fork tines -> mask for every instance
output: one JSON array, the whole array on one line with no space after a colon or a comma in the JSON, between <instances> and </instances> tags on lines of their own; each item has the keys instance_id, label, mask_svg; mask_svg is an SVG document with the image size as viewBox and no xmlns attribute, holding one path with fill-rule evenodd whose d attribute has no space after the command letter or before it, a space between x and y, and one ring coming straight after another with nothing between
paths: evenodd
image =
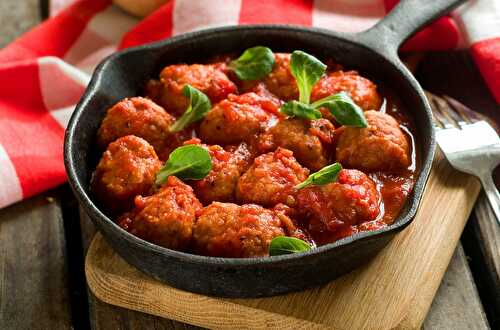
<instances>
[{"instance_id":1,"label":"fork tines","mask_svg":"<svg viewBox=\"0 0 500 330\"><path fill-rule=\"evenodd\" d=\"M426 95L430 103L434 118L436 128L445 128L460 127L480 121L485 121L493 127L498 133L499 129L497 124L490 119L490 118L472 110L458 101L448 96L444 95L440 97L426 91Z\"/></svg>"}]
</instances>

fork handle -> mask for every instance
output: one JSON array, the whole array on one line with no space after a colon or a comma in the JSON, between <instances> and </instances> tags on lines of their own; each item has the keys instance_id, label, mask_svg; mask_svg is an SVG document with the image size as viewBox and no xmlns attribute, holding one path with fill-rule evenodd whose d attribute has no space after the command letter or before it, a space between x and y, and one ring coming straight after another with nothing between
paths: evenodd
<instances>
[{"instance_id":1,"label":"fork handle","mask_svg":"<svg viewBox=\"0 0 500 330\"><path fill-rule=\"evenodd\" d=\"M492 176L490 173L484 173L480 178L482 185L494 214L499 225L500 225L500 194L496 186Z\"/></svg>"}]
</instances>

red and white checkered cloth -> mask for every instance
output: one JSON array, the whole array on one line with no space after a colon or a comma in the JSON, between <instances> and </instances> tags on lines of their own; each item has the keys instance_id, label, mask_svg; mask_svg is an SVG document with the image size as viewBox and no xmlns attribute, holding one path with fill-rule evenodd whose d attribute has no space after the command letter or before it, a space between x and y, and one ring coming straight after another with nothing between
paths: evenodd
<instances>
[{"instance_id":1,"label":"red and white checkered cloth","mask_svg":"<svg viewBox=\"0 0 500 330\"><path fill-rule=\"evenodd\" d=\"M151 15L140 21L112 5L110 0L52 0L53 16L0 51L0 208L63 183L66 179L63 163L63 133L72 111L83 92L93 68L102 58L118 49L161 39L186 32L208 27L237 24L278 23L314 26L349 32L361 31L371 26L396 4L397 0L206 0L171 0ZM500 0L478 0L465 5L450 16L443 17L417 34L403 46L407 50L444 50L467 45L494 98L500 103Z\"/></svg>"}]
</instances>

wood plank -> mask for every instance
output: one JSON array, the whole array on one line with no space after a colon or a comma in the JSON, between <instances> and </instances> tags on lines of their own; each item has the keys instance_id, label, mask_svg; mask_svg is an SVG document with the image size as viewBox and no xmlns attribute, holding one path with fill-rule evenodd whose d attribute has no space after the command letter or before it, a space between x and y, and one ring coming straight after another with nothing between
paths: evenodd
<instances>
[{"instance_id":1,"label":"wood plank","mask_svg":"<svg viewBox=\"0 0 500 330\"><path fill-rule=\"evenodd\" d=\"M70 302L68 289L68 276L65 263L65 246L63 222L58 198L54 190L4 209L0 210L0 329L71 329Z\"/></svg>"},{"instance_id":2,"label":"wood plank","mask_svg":"<svg viewBox=\"0 0 500 330\"><path fill-rule=\"evenodd\" d=\"M17 15L12 15L13 11L14 13L25 12L21 15L36 17L36 1L31 0L29 1L18 2L12 1L4 1L0 2L0 17L3 23L7 22L4 27L0 36L0 47L6 44L11 38L16 36L22 32L18 32L29 28L36 23L30 23L30 19L19 19ZM126 327L138 328L138 325L145 324L146 320L138 322L128 322L122 323L127 325ZM150 324L152 328L163 328L154 324L154 322ZM2 13L7 13L7 18L11 21L7 21L2 15ZM180 324L176 323L175 328ZM149 326L145 326L145 328L149 328ZM12 20L15 23L11 24ZM107 313L103 311L105 315ZM103 304L105 303L99 302Z\"/></svg>"},{"instance_id":3,"label":"wood plank","mask_svg":"<svg viewBox=\"0 0 500 330\"><path fill-rule=\"evenodd\" d=\"M111 305L103 302L93 295L90 298L92 315L91 318L91 323L92 329L100 330L115 329L156 329L160 330L175 329L175 330L200 329L200 328L183 323L148 314L135 311Z\"/></svg>"},{"instance_id":4,"label":"wood plank","mask_svg":"<svg viewBox=\"0 0 500 330\"><path fill-rule=\"evenodd\" d=\"M497 329L500 327L500 229L490 206L484 193L482 192L474 209L473 216L467 227L467 231L464 235L464 245L470 253L471 261L471 265L476 271L475 276L478 286L491 327Z\"/></svg>"},{"instance_id":5,"label":"wood plank","mask_svg":"<svg viewBox=\"0 0 500 330\"><path fill-rule=\"evenodd\" d=\"M92 243L86 262L86 273L89 286L99 299L112 304L201 326L212 327L271 327L326 326L343 329L350 328L360 329L419 328L422 324L457 244L464 225L479 191L479 184L475 178L456 172L438 154L418 215L412 224L400 234L369 264L323 287L276 297L260 299L224 299L208 297L177 290L152 279L127 264L120 258L99 238Z\"/></svg>"},{"instance_id":6,"label":"wood plank","mask_svg":"<svg viewBox=\"0 0 500 330\"><path fill-rule=\"evenodd\" d=\"M484 279L487 281L488 290L491 294L492 312L494 325L500 327L500 229L486 197L483 192L476 204L474 211L474 215L477 220L472 223L477 242L479 243L479 250L482 256L486 270Z\"/></svg>"},{"instance_id":7,"label":"wood plank","mask_svg":"<svg viewBox=\"0 0 500 330\"><path fill-rule=\"evenodd\" d=\"M92 329L98 330L117 329L200 329L191 325L153 315L140 312L108 304L100 300L89 290L88 294L90 313L90 322ZM82 233L82 238L85 256L92 239L97 231L91 221L85 213L80 210L80 214Z\"/></svg>"},{"instance_id":8,"label":"wood plank","mask_svg":"<svg viewBox=\"0 0 500 330\"><path fill-rule=\"evenodd\" d=\"M0 3L0 21L2 25L2 29L0 35L0 48L4 47L15 38L40 22L39 0L26 0L22 1L8 0L2 0Z\"/></svg>"},{"instance_id":9,"label":"wood plank","mask_svg":"<svg viewBox=\"0 0 500 330\"><path fill-rule=\"evenodd\" d=\"M428 329L470 329L488 329L488 324L483 310L461 245L456 250L427 316L423 328ZM147 329L197 329L197 327L179 322L167 320L156 316L138 312L107 304L101 301L90 292L93 313L92 320L92 329L99 329L113 328L130 329L142 328Z\"/></svg>"},{"instance_id":10,"label":"wood plank","mask_svg":"<svg viewBox=\"0 0 500 330\"><path fill-rule=\"evenodd\" d=\"M488 322L471 275L462 246L460 244L456 250L430 309L423 326L424 329L468 329L473 330L478 329L489 329Z\"/></svg>"},{"instance_id":11,"label":"wood plank","mask_svg":"<svg viewBox=\"0 0 500 330\"><path fill-rule=\"evenodd\" d=\"M66 258L64 228L57 190L56 189L1 210L0 212L0 329L71 329L70 299L68 289L68 277L65 259ZM0 36L0 47L4 46L13 39L40 22L39 0L11 1L0 1L0 22L2 22L2 32Z\"/></svg>"},{"instance_id":12,"label":"wood plank","mask_svg":"<svg viewBox=\"0 0 500 330\"><path fill-rule=\"evenodd\" d=\"M85 278L83 265L84 259L81 238L81 232L78 211L78 203L74 197L68 183L57 188L61 201L61 209L64 222L64 226L66 242L66 252L67 256L66 260L69 276L69 289L71 301L71 316L74 325L82 329L87 329L90 327L89 314L89 308L87 294L87 287Z\"/></svg>"},{"instance_id":13,"label":"wood plank","mask_svg":"<svg viewBox=\"0 0 500 330\"><path fill-rule=\"evenodd\" d=\"M461 101L473 110L488 116L500 124L500 114L499 107L488 90L468 51L457 51L455 52L430 53L418 68L417 77L425 88L436 94L447 94ZM471 270L478 286L478 290L489 321L492 328L500 328L500 229L486 200L485 195L481 194L475 207L474 213L466 228L462 239L465 251L471 258ZM496 168L494 176L496 183L500 185L500 167Z\"/></svg>"}]
</instances>

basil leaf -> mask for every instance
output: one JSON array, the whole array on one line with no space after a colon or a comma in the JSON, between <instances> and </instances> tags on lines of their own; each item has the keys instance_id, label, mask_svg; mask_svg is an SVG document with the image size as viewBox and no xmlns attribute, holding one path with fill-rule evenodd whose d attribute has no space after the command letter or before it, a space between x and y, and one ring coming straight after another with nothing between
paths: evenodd
<instances>
[{"instance_id":1,"label":"basil leaf","mask_svg":"<svg viewBox=\"0 0 500 330\"><path fill-rule=\"evenodd\" d=\"M295 77L299 91L299 101L308 104L310 103L310 96L312 88L324 73L327 66L313 56L301 51L294 51L291 56L291 61L290 66L292 75Z\"/></svg>"},{"instance_id":2,"label":"basil leaf","mask_svg":"<svg viewBox=\"0 0 500 330\"><path fill-rule=\"evenodd\" d=\"M336 181L339 173L342 169L341 163L335 163L322 168L322 169L310 175L306 180L299 184L294 187L297 189L301 189L311 185L324 185Z\"/></svg>"},{"instance_id":3,"label":"basil leaf","mask_svg":"<svg viewBox=\"0 0 500 330\"><path fill-rule=\"evenodd\" d=\"M176 148L169 156L168 160L156 175L156 184L163 184L169 176L174 175L180 179L185 180L199 180L204 178L211 171L212 165L210 154L206 149L196 145L187 145Z\"/></svg>"},{"instance_id":4,"label":"basil leaf","mask_svg":"<svg viewBox=\"0 0 500 330\"><path fill-rule=\"evenodd\" d=\"M310 105L302 103L293 99L292 101L287 102L280 107L280 112L288 116L292 117L296 117L313 120L314 119L318 119L322 117L321 112Z\"/></svg>"},{"instance_id":5,"label":"basil leaf","mask_svg":"<svg viewBox=\"0 0 500 330\"><path fill-rule=\"evenodd\" d=\"M189 99L189 106L181 117L172 125L169 127L170 132L178 132L180 131L190 124L203 118L206 114L211 108L211 103L208 97L204 93L188 84L183 87L182 93Z\"/></svg>"},{"instance_id":6,"label":"basil leaf","mask_svg":"<svg viewBox=\"0 0 500 330\"><path fill-rule=\"evenodd\" d=\"M246 49L239 58L230 62L229 67L234 70L239 79L244 80L252 80L261 79L272 71L275 61L274 55L270 48L261 46Z\"/></svg>"},{"instance_id":7,"label":"basil leaf","mask_svg":"<svg viewBox=\"0 0 500 330\"><path fill-rule=\"evenodd\" d=\"M273 238L270 244L269 251L269 255L272 256L280 255L289 254L306 251L310 250L311 246L307 243L302 240L293 237L281 236Z\"/></svg>"},{"instance_id":8,"label":"basil leaf","mask_svg":"<svg viewBox=\"0 0 500 330\"><path fill-rule=\"evenodd\" d=\"M344 92L340 92L340 93L326 97L315 102L311 105L316 109L322 107L327 108L334 117L339 124L347 126L360 127L367 127L367 122L362 109L350 98L348 94Z\"/></svg>"}]
</instances>

